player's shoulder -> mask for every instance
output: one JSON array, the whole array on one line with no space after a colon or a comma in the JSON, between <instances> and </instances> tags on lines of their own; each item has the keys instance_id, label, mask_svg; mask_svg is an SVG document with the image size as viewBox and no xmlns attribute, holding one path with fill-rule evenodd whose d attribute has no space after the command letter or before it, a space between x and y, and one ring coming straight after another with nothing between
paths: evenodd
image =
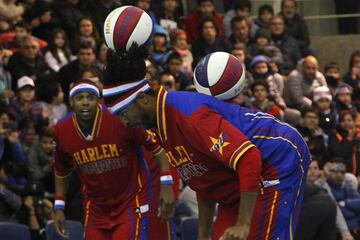
<instances>
[{"instance_id":1,"label":"player's shoulder","mask_svg":"<svg viewBox=\"0 0 360 240\"><path fill-rule=\"evenodd\" d=\"M56 125L56 128L63 127L70 125L72 122L72 117L74 113L73 112L69 112L69 113L58 121Z\"/></svg>"}]
</instances>

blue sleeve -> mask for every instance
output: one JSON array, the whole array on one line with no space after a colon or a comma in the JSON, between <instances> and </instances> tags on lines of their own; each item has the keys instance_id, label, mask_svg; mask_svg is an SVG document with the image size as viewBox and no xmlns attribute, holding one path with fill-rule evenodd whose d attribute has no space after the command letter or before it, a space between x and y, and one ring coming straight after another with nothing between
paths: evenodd
<instances>
[{"instance_id":1,"label":"blue sleeve","mask_svg":"<svg viewBox=\"0 0 360 240\"><path fill-rule=\"evenodd\" d=\"M15 161L13 162L21 163L26 161L26 157L22 147L20 143L21 142L16 142L18 143L10 144L10 148L11 158Z\"/></svg>"}]
</instances>

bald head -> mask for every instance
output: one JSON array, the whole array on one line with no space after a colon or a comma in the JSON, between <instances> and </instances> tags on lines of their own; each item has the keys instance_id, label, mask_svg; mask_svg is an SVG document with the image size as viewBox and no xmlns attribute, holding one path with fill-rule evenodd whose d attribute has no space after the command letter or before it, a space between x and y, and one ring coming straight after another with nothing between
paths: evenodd
<instances>
[{"instance_id":1,"label":"bald head","mask_svg":"<svg viewBox=\"0 0 360 240\"><path fill-rule=\"evenodd\" d=\"M316 76L316 72L317 72L319 68L319 64L317 59L315 57L311 56L308 56L304 58L303 67L304 72L305 76L311 79L314 79Z\"/></svg>"}]
</instances>

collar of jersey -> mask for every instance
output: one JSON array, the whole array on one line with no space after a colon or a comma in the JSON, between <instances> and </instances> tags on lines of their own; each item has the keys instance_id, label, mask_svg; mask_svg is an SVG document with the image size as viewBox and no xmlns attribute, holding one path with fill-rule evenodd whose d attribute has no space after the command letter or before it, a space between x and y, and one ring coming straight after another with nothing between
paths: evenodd
<instances>
[{"instance_id":1,"label":"collar of jersey","mask_svg":"<svg viewBox=\"0 0 360 240\"><path fill-rule=\"evenodd\" d=\"M157 129L160 140L163 142L167 141L167 131L166 124L165 107L165 103L167 95L167 91L162 87L160 87L157 97L157 108L156 106L157 112L156 111L157 117Z\"/></svg>"},{"instance_id":2,"label":"collar of jersey","mask_svg":"<svg viewBox=\"0 0 360 240\"><path fill-rule=\"evenodd\" d=\"M97 111L96 113L94 122L92 127L91 134L88 136L87 137L81 129L77 121L75 114L73 114L72 118L76 131L78 134L80 138L82 138L87 141L91 141L98 136L100 128L102 116L103 113L102 108L99 103L99 105L97 107Z\"/></svg>"}]
</instances>

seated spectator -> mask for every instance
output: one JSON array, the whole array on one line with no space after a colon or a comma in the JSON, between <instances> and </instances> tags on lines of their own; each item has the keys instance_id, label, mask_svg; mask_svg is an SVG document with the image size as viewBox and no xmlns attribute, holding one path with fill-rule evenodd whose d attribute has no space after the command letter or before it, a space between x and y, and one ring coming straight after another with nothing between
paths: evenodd
<instances>
[{"instance_id":1,"label":"seated spectator","mask_svg":"<svg viewBox=\"0 0 360 240\"><path fill-rule=\"evenodd\" d=\"M325 78L319 70L319 64L317 59L313 56L309 56L305 58L300 62L297 69L293 70L290 74L288 78L287 85L287 91L285 91L285 98L288 106L295 108L301 111L307 107L309 107L312 105L313 91L316 87L321 86L327 86ZM286 60L284 57L284 63Z\"/></svg>"},{"instance_id":2,"label":"seated spectator","mask_svg":"<svg viewBox=\"0 0 360 240\"><path fill-rule=\"evenodd\" d=\"M48 66L40 52L38 41L31 36L23 37L20 43L20 51L12 55L9 60L8 64L8 68L10 72L12 79L12 88L15 92L16 88L17 80L25 75L31 78L36 82L37 78L40 78L50 74L52 71L50 67Z\"/></svg>"},{"instance_id":3,"label":"seated spectator","mask_svg":"<svg viewBox=\"0 0 360 240\"><path fill-rule=\"evenodd\" d=\"M271 62L277 64L275 65L280 66L283 62L283 56L279 48L269 41L271 40L270 33L265 29L260 28L256 33L255 38L254 37L255 42L251 44L247 47L247 55L250 59L251 58L258 55L264 55L270 58Z\"/></svg>"},{"instance_id":4,"label":"seated spectator","mask_svg":"<svg viewBox=\"0 0 360 240\"><path fill-rule=\"evenodd\" d=\"M7 180L6 175L2 174L0 174L0 222L18 222L17 217L17 215L20 211L22 205L22 201L21 197L10 189L9 189ZM0 170L3 170L1 166Z\"/></svg>"},{"instance_id":5,"label":"seated spectator","mask_svg":"<svg viewBox=\"0 0 360 240\"><path fill-rule=\"evenodd\" d=\"M236 43L238 44L233 45L233 48L230 53L236 57L238 59L239 59L241 63L245 65L245 45L241 43Z\"/></svg>"},{"instance_id":6,"label":"seated spectator","mask_svg":"<svg viewBox=\"0 0 360 240\"><path fill-rule=\"evenodd\" d=\"M67 103L68 100L68 96L70 84L80 79L81 75L80 75L82 70L94 64L96 59L96 54L95 50L91 44L92 43L84 42L79 46L79 50L77 54L77 59L64 66L59 70L58 74L60 79L60 83L62 87L64 94L64 98Z\"/></svg>"},{"instance_id":7,"label":"seated spectator","mask_svg":"<svg viewBox=\"0 0 360 240\"><path fill-rule=\"evenodd\" d=\"M54 185L53 176L54 172L53 168L54 160L53 152L54 148L53 144L54 140L54 131L52 127L44 127L41 131L37 140L33 144L30 150L29 157L28 155L29 180L33 182L41 182L47 192L54 193Z\"/></svg>"},{"instance_id":8,"label":"seated spectator","mask_svg":"<svg viewBox=\"0 0 360 240\"><path fill-rule=\"evenodd\" d=\"M82 79L87 79L95 83L101 92L103 88L103 74L100 69L96 66L90 66L82 70L81 74L80 74Z\"/></svg>"},{"instance_id":9,"label":"seated spectator","mask_svg":"<svg viewBox=\"0 0 360 240\"><path fill-rule=\"evenodd\" d=\"M154 25L157 24L157 25L159 24L153 11L151 11L151 4L152 0L134 0L134 5L146 12L148 13L152 20Z\"/></svg>"},{"instance_id":10,"label":"seated spectator","mask_svg":"<svg viewBox=\"0 0 360 240\"><path fill-rule=\"evenodd\" d=\"M15 23L21 20L25 9L23 5L14 3L17 1L7 0L1 0L0 3L0 21L4 24L0 24L2 26L6 26L5 28L1 28L0 31L3 32L7 31L9 28L9 23Z\"/></svg>"},{"instance_id":11,"label":"seated spectator","mask_svg":"<svg viewBox=\"0 0 360 240\"><path fill-rule=\"evenodd\" d=\"M159 80L160 85L164 87L167 91L176 91L176 82L174 77L171 73L167 72L164 72L160 74L160 82Z\"/></svg>"},{"instance_id":12,"label":"seated spectator","mask_svg":"<svg viewBox=\"0 0 360 240\"><path fill-rule=\"evenodd\" d=\"M12 56L12 52L10 50L4 49L0 49L0 104L8 104L11 98L14 97L14 91L12 91L11 80L11 76L7 68L8 59Z\"/></svg>"},{"instance_id":13,"label":"seated spectator","mask_svg":"<svg viewBox=\"0 0 360 240\"><path fill-rule=\"evenodd\" d=\"M354 104L353 105L352 97L353 91L352 87L345 83L340 83L336 89L335 90L335 104L337 112L340 112L344 110L348 110L352 112L354 114L352 115L357 115L357 111L358 112Z\"/></svg>"},{"instance_id":14,"label":"seated spectator","mask_svg":"<svg viewBox=\"0 0 360 240\"><path fill-rule=\"evenodd\" d=\"M187 16L185 23L185 28L188 38L189 43L192 44L200 38L201 32L199 32L199 27L204 19L204 18L208 18L212 17L215 21L218 28L217 30L218 36L223 36L223 21L221 17L217 14L216 14L214 5L213 0L197 0L198 6L198 10Z\"/></svg>"},{"instance_id":15,"label":"seated spectator","mask_svg":"<svg viewBox=\"0 0 360 240\"><path fill-rule=\"evenodd\" d=\"M329 136L328 149L330 156L334 157L338 157L343 159L345 165L347 170L355 175L355 176L359 176L360 170L359 166L360 162L359 149L360 143L357 134L353 115L351 111L346 111L346 110L339 113L339 123L337 127L335 132Z\"/></svg>"},{"instance_id":16,"label":"seated spectator","mask_svg":"<svg viewBox=\"0 0 360 240\"><path fill-rule=\"evenodd\" d=\"M262 111L263 112L270 114L279 119L283 119L283 111L273 102L268 99L269 93L269 86L267 82L265 81L256 81L251 85L251 89L254 99L251 103L251 108L258 109Z\"/></svg>"},{"instance_id":17,"label":"seated spectator","mask_svg":"<svg viewBox=\"0 0 360 240\"><path fill-rule=\"evenodd\" d=\"M271 20L274 15L274 11L272 6L267 4L263 4L265 5L261 5L258 10L258 17L255 21L255 23L258 27L259 28L269 29Z\"/></svg>"},{"instance_id":18,"label":"seated spectator","mask_svg":"<svg viewBox=\"0 0 360 240\"><path fill-rule=\"evenodd\" d=\"M271 40L281 51L283 55L283 63L280 67L280 74L288 75L292 70L296 68L297 62L301 59L301 54L300 49L296 40L296 39L289 35L285 30L284 20L281 15L277 15L272 18L270 24L270 28Z\"/></svg>"},{"instance_id":19,"label":"seated spectator","mask_svg":"<svg viewBox=\"0 0 360 240\"><path fill-rule=\"evenodd\" d=\"M55 28L57 29L54 29L50 40L49 43L48 49L45 53L44 58L46 62L53 71L58 72L60 69L62 67L69 63L72 59L71 51L70 47L65 31L59 28Z\"/></svg>"},{"instance_id":20,"label":"seated spectator","mask_svg":"<svg viewBox=\"0 0 360 240\"><path fill-rule=\"evenodd\" d=\"M345 218L348 227L351 232L354 233L359 229L360 225L360 194L350 186L345 181L346 166L342 163L334 164L330 170L330 175L327 181L330 187L332 193L337 204L340 208Z\"/></svg>"},{"instance_id":21,"label":"seated spectator","mask_svg":"<svg viewBox=\"0 0 360 240\"><path fill-rule=\"evenodd\" d=\"M334 94L335 90L338 86L341 81L341 70L339 64L335 62L331 62L324 66L324 75L326 79L327 85L331 91L332 94Z\"/></svg>"},{"instance_id":22,"label":"seated spectator","mask_svg":"<svg viewBox=\"0 0 360 240\"><path fill-rule=\"evenodd\" d=\"M87 42L91 44L92 48L96 49L99 44L100 44L101 40L98 32L95 25L94 21L89 17L81 17L77 25L77 30L73 38L70 43L71 49L73 54L77 54L79 50L80 45L85 42Z\"/></svg>"},{"instance_id":23,"label":"seated spectator","mask_svg":"<svg viewBox=\"0 0 360 240\"><path fill-rule=\"evenodd\" d=\"M230 43L219 35L219 28L215 19L211 18L206 18L201 21L199 27L200 39L195 42L192 47L192 51L194 59L193 66L195 66L202 58L208 54L218 51L229 52L231 51L231 47Z\"/></svg>"},{"instance_id":24,"label":"seated spectator","mask_svg":"<svg viewBox=\"0 0 360 240\"><path fill-rule=\"evenodd\" d=\"M278 75L272 75L271 70L270 62L268 58L264 56L260 55L255 57L254 57L250 65L250 69L252 76L254 82L263 81L267 82L269 87L269 97L273 99L276 104L283 109L285 109L286 105L284 100L280 91L283 87L283 80L281 76L282 75L276 74Z\"/></svg>"},{"instance_id":25,"label":"seated spectator","mask_svg":"<svg viewBox=\"0 0 360 240\"><path fill-rule=\"evenodd\" d=\"M282 15L285 21L286 30L290 35L296 39L300 48L303 57L310 55L314 55L314 51L310 47L310 38L308 28L306 22L302 16L296 12L297 4L295 0L282 0L281 5L281 10L280 14Z\"/></svg>"},{"instance_id":26,"label":"seated spectator","mask_svg":"<svg viewBox=\"0 0 360 240\"><path fill-rule=\"evenodd\" d=\"M350 58L349 66L349 70L348 71L343 77L343 81L348 84L353 88L353 100L358 107L360 104L360 50L356 50L358 51L353 52Z\"/></svg>"},{"instance_id":27,"label":"seated spectator","mask_svg":"<svg viewBox=\"0 0 360 240\"><path fill-rule=\"evenodd\" d=\"M251 42L250 31L250 23L248 19L242 16L235 16L231 21L231 34L228 39L232 45L239 43L243 43L245 45L249 44Z\"/></svg>"},{"instance_id":28,"label":"seated spectator","mask_svg":"<svg viewBox=\"0 0 360 240\"><path fill-rule=\"evenodd\" d=\"M101 42L98 46L96 56L96 65L101 69L99 70L103 70L105 67L107 55L108 48L105 42Z\"/></svg>"},{"instance_id":29,"label":"seated spectator","mask_svg":"<svg viewBox=\"0 0 360 240\"><path fill-rule=\"evenodd\" d=\"M0 41L3 45L4 48L9 50L13 52L13 53L19 50L21 41L22 41L22 38L29 36L31 36L31 26L25 21L21 21L14 25L14 32L10 32L1 34L0 37ZM34 39L38 42L40 49L43 49L49 44L45 41L34 37Z\"/></svg>"},{"instance_id":30,"label":"seated spectator","mask_svg":"<svg viewBox=\"0 0 360 240\"><path fill-rule=\"evenodd\" d=\"M319 125L322 129L327 135L331 134L335 129L336 127L338 114L333 104L332 103L332 95L329 88L324 86L321 86L314 89L314 95L313 99L314 107L318 114L319 118Z\"/></svg>"},{"instance_id":31,"label":"seated spectator","mask_svg":"<svg viewBox=\"0 0 360 240\"><path fill-rule=\"evenodd\" d=\"M41 104L35 100L35 85L33 80L27 76L24 76L17 80L17 97L11 101L9 106L9 110L13 117L14 117L15 121L19 123L19 128L18 128L21 133L21 139L24 139L26 131L32 126L39 130L44 126L48 126L48 118L50 113L46 111L42 108Z\"/></svg>"},{"instance_id":32,"label":"seated spectator","mask_svg":"<svg viewBox=\"0 0 360 240\"><path fill-rule=\"evenodd\" d=\"M178 0L163 0L161 6L157 12L156 13L156 17L159 24L163 27L169 32L173 30L175 30L180 27L180 20L181 12L179 7L180 1Z\"/></svg>"},{"instance_id":33,"label":"seated spectator","mask_svg":"<svg viewBox=\"0 0 360 240\"><path fill-rule=\"evenodd\" d=\"M168 33L164 28L159 25L154 25L153 36L153 41L152 46L150 50L152 61L158 69L159 71L163 71L165 66L166 61L168 57L172 52L168 41Z\"/></svg>"},{"instance_id":34,"label":"seated spectator","mask_svg":"<svg viewBox=\"0 0 360 240\"><path fill-rule=\"evenodd\" d=\"M327 163L324 167L324 171L321 171L320 169L318 160L314 159L313 159L309 167L307 175L307 182L311 183L316 185L327 192L331 198L331 199L335 200L330 189L330 187L326 180L329 175L329 171L327 171L331 169L332 163ZM353 240L353 238L347 226L347 224L343 215L338 205L336 205L336 228L338 233L339 231L341 235L343 240ZM308 229L304 229L303 232L301 229L301 235L308 233ZM349 173L345 173L345 180L346 178ZM307 238L300 238L303 239L309 239ZM328 167L330 167L329 169L327 170Z\"/></svg>"},{"instance_id":35,"label":"seated spectator","mask_svg":"<svg viewBox=\"0 0 360 240\"><path fill-rule=\"evenodd\" d=\"M336 240L336 218L337 212L335 207L336 205L327 192L315 185L307 181L305 188L301 211L296 231L295 240Z\"/></svg>"},{"instance_id":36,"label":"seated spectator","mask_svg":"<svg viewBox=\"0 0 360 240\"><path fill-rule=\"evenodd\" d=\"M192 82L192 80L186 72L182 70L182 59L180 55L176 52L172 52L167 59L166 64L166 71L173 75L175 77L176 83L176 90L184 91Z\"/></svg>"},{"instance_id":37,"label":"seated spectator","mask_svg":"<svg viewBox=\"0 0 360 240\"><path fill-rule=\"evenodd\" d=\"M193 56L190 50L190 48L187 41L187 37L186 32L180 29L176 29L178 30L173 31L171 35L172 35L172 45L175 51L180 54L182 61L182 70L188 74L190 76L194 75L193 74L192 64L193 62Z\"/></svg>"},{"instance_id":38,"label":"seated spectator","mask_svg":"<svg viewBox=\"0 0 360 240\"><path fill-rule=\"evenodd\" d=\"M37 99L40 103L42 108L46 115L49 115L48 119L49 123L49 126L55 126L59 120L66 116L67 112L67 108L64 102L64 92L63 92L60 84L56 75L52 75L43 79L39 79L39 80L36 86L36 95Z\"/></svg>"},{"instance_id":39,"label":"seated spectator","mask_svg":"<svg viewBox=\"0 0 360 240\"><path fill-rule=\"evenodd\" d=\"M232 24L232 20L237 17L241 17L246 19L248 24L248 28L249 36L250 38L254 37L256 31L257 31L258 27L252 20L250 17L251 11L251 1L247 0L242 0L240 1L235 1L234 8L231 10L227 11L224 15L224 27L225 37L228 38L230 37L231 33Z\"/></svg>"},{"instance_id":40,"label":"seated spectator","mask_svg":"<svg viewBox=\"0 0 360 240\"><path fill-rule=\"evenodd\" d=\"M300 123L297 127L298 130L303 137L308 146L310 152L312 156L320 162L324 162L327 156L325 141L324 132L319 126L319 118L317 112L311 108L307 108L302 113L302 117Z\"/></svg>"}]
</instances>

